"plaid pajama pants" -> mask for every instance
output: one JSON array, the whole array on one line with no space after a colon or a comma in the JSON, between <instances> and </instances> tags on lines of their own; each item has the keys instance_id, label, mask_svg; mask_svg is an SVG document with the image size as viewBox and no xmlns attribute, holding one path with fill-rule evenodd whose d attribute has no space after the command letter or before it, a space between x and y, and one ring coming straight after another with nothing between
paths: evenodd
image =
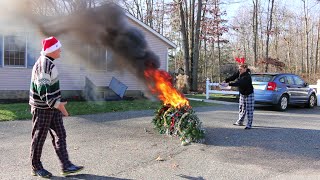
<instances>
[{"instance_id":1,"label":"plaid pajama pants","mask_svg":"<svg viewBox=\"0 0 320 180\"><path fill-rule=\"evenodd\" d=\"M59 110L55 109L38 109L36 108L32 110L32 116L33 127L32 132L31 153L31 157L32 167L35 171L43 168L41 161L40 162L43 146L45 142L48 132L49 131L52 138L52 143L54 147L56 153L61 163L62 170L63 169L71 165L71 163L69 160L66 144L66 132L63 123L62 114Z\"/></svg>"},{"instance_id":2,"label":"plaid pajama pants","mask_svg":"<svg viewBox=\"0 0 320 180\"><path fill-rule=\"evenodd\" d=\"M237 122L238 123L243 123L246 115L247 114L248 121L246 126L248 127L252 127L253 116L254 108L254 93L253 93L249 95L244 95L240 94L239 105L239 118Z\"/></svg>"}]
</instances>

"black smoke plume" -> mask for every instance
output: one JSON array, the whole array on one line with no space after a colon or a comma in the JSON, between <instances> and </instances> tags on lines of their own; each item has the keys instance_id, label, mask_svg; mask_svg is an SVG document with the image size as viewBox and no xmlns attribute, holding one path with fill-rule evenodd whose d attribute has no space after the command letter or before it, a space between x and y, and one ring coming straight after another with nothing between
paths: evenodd
<instances>
[{"instance_id":1,"label":"black smoke plume","mask_svg":"<svg viewBox=\"0 0 320 180\"><path fill-rule=\"evenodd\" d=\"M92 9L85 10L81 12L77 12L67 16L46 19L45 21L33 17L32 20L40 29L40 30L44 35L49 36L66 37L78 40L93 47L100 48L105 48L112 51L113 59L116 64L115 68L121 68L130 69L138 78L143 79L144 75L143 75L145 68L159 68L160 64L158 56L148 48L147 42L142 32L128 23L124 10L114 3L106 3L105 5ZM80 55L85 55L82 49L69 49Z\"/></svg>"}]
</instances>

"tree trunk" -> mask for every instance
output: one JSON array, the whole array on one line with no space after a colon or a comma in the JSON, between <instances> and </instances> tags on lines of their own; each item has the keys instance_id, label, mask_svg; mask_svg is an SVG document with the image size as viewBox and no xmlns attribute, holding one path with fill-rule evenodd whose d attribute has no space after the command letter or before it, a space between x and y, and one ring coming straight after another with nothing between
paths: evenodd
<instances>
[{"instance_id":1,"label":"tree trunk","mask_svg":"<svg viewBox=\"0 0 320 180\"><path fill-rule=\"evenodd\" d=\"M161 21L160 32L159 30L160 34L163 34L164 30L164 15L165 13L162 13L161 17ZM162 12L164 12L165 8L165 5L164 0L162 0Z\"/></svg>"},{"instance_id":2,"label":"tree trunk","mask_svg":"<svg viewBox=\"0 0 320 180\"><path fill-rule=\"evenodd\" d=\"M319 61L319 50L320 46L319 48L320 34L320 17L319 19L318 25L317 40L316 46L315 61L316 61L315 64L315 73L319 72L318 71Z\"/></svg>"},{"instance_id":3,"label":"tree trunk","mask_svg":"<svg viewBox=\"0 0 320 180\"><path fill-rule=\"evenodd\" d=\"M211 80L214 81L217 79L214 79L214 75L215 69L213 68L215 68L214 64L216 63L215 60L214 56L215 52L215 44L213 41L212 46L212 54L211 58L212 56L211 61L211 68L212 66L211 71Z\"/></svg>"},{"instance_id":4,"label":"tree trunk","mask_svg":"<svg viewBox=\"0 0 320 180\"><path fill-rule=\"evenodd\" d=\"M301 66L300 70L301 68L300 73L304 73L305 72L304 69L304 50L305 50L302 46L301 49L301 58L300 56L301 60ZM300 40L301 44L304 44L305 40L304 42L304 37L302 31L300 36L301 38L301 42Z\"/></svg>"},{"instance_id":5,"label":"tree trunk","mask_svg":"<svg viewBox=\"0 0 320 180\"><path fill-rule=\"evenodd\" d=\"M203 28L201 26L201 34L205 37L203 38L204 50L204 54L203 58L204 66L204 75L205 79L208 78L208 68L207 53L207 42L206 44L207 36L207 32L203 32ZM205 2L203 6L204 6L203 8L201 20L204 21L205 17L205 9L207 8L207 4L208 0L205 0ZM200 43L199 47L201 48L201 40Z\"/></svg>"},{"instance_id":6,"label":"tree trunk","mask_svg":"<svg viewBox=\"0 0 320 180\"><path fill-rule=\"evenodd\" d=\"M254 67L257 63L257 59L258 51L257 45L258 33L258 0L253 0L254 9L253 12L253 30L254 40L253 44L254 54Z\"/></svg>"},{"instance_id":7,"label":"tree trunk","mask_svg":"<svg viewBox=\"0 0 320 180\"><path fill-rule=\"evenodd\" d=\"M261 46L261 54L262 58L264 55L263 54L265 53L264 46L264 37L263 39L264 35L264 31L263 28L264 30L263 25L262 16L261 14L259 19L261 20L259 21L260 27L260 41L259 45Z\"/></svg>"},{"instance_id":8,"label":"tree trunk","mask_svg":"<svg viewBox=\"0 0 320 180\"><path fill-rule=\"evenodd\" d=\"M203 37L201 40L199 36L199 52L203 52L203 54L199 55L199 64L198 66L200 67L198 71L198 74L203 74L200 76L198 76L198 81L203 81L203 80L205 81L208 76L207 75L207 64L208 66L206 59L207 61L207 50L206 35L207 37L206 31L203 31L203 27L205 27L205 25L201 23L200 24L200 33ZM205 13L206 11L205 10L207 6L207 1L209 0L204 0L206 1L202 3L203 10L202 11L201 20L199 21L204 22L206 13ZM203 44L203 48L202 50L202 46ZM200 73L199 71L200 69Z\"/></svg>"},{"instance_id":9,"label":"tree trunk","mask_svg":"<svg viewBox=\"0 0 320 180\"><path fill-rule=\"evenodd\" d=\"M198 89L198 71L199 55L200 31L201 14L202 10L202 0L198 0L198 8L196 24L195 33L195 38L194 47L193 52L194 50L193 56L194 54L193 59L194 61L192 67L192 90L197 91Z\"/></svg>"},{"instance_id":10,"label":"tree trunk","mask_svg":"<svg viewBox=\"0 0 320 180\"><path fill-rule=\"evenodd\" d=\"M191 90L194 91L196 91L193 88L193 82L194 82L193 77L194 71L193 73L194 67L193 69L194 63L194 56L195 42L194 40L195 28L194 24L195 25L194 21L195 17L194 11L195 7L195 0L190 0L190 49L191 47L190 52L191 53L190 56L191 70L189 78L191 86Z\"/></svg>"},{"instance_id":11,"label":"tree trunk","mask_svg":"<svg viewBox=\"0 0 320 180\"><path fill-rule=\"evenodd\" d=\"M183 45L184 53L184 69L185 75L188 75L189 77L189 47L187 31L187 27L185 13L183 7L183 2L181 1L179 1L180 21L181 19L181 29Z\"/></svg>"},{"instance_id":12,"label":"tree trunk","mask_svg":"<svg viewBox=\"0 0 320 180\"><path fill-rule=\"evenodd\" d=\"M272 18L273 20L272 16L273 14L274 0L271 0L272 2L271 2L271 8L269 16L269 21L267 27L267 33L266 48L266 58L270 57L269 56L269 43L270 35L272 27ZM265 72L268 72L268 63L266 63ZM270 4L270 1L269 1Z\"/></svg>"},{"instance_id":13,"label":"tree trunk","mask_svg":"<svg viewBox=\"0 0 320 180\"><path fill-rule=\"evenodd\" d=\"M153 26L153 13L152 15L153 11L153 0L146 0L147 9L145 10L147 11L146 18L146 24L150 26L151 28L155 28Z\"/></svg>"},{"instance_id":14,"label":"tree trunk","mask_svg":"<svg viewBox=\"0 0 320 180\"><path fill-rule=\"evenodd\" d=\"M306 47L306 66L305 70L306 68L306 72L309 76L309 32L308 28L309 24L308 17L308 11L306 6L306 2L305 0L301 0L303 1L304 9L304 14L305 26L306 44L305 49Z\"/></svg>"},{"instance_id":15,"label":"tree trunk","mask_svg":"<svg viewBox=\"0 0 320 180\"><path fill-rule=\"evenodd\" d=\"M286 47L287 51L286 53L287 61L288 62L286 66L289 67L291 67L291 49L290 40L289 40L286 38L284 38L285 43L286 41L287 49Z\"/></svg>"}]
</instances>

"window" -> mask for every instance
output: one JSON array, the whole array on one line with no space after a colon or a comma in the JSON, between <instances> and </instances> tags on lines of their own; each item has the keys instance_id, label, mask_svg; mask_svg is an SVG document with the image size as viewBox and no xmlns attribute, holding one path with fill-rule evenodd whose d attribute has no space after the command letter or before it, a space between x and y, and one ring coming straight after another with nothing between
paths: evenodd
<instances>
[{"instance_id":1,"label":"window","mask_svg":"<svg viewBox=\"0 0 320 180\"><path fill-rule=\"evenodd\" d=\"M22 36L5 36L4 39L3 44L4 42L4 66L17 67L25 67L26 65L26 38Z\"/></svg>"},{"instance_id":2,"label":"window","mask_svg":"<svg viewBox=\"0 0 320 180\"><path fill-rule=\"evenodd\" d=\"M273 80L274 76L272 75L259 74L255 74L250 77L252 77L252 81L257 82L269 82Z\"/></svg>"},{"instance_id":3,"label":"window","mask_svg":"<svg viewBox=\"0 0 320 180\"><path fill-rule=\"evenodd\" d=\"M279 80L279 82L284 83L285 83L285 77L281 77Z\"/></svg>"},{"instance_id":4,"label":"window","mask_svg":"<svg viewBox=\"0 0 320 180\"><path fill-rule=\"evenodd\" d=\"M107 52L107 71L112 71L112 68L113 70L115 65L113 60L114 56L111 50L107 50L106 54Z\"/></svg>"},{"instance_id":5,"label":"window","mask_svg":"<svg viewBox=\"0 0 320 180\"><path fill-rule=\"evenodd\" d=\"M98 48L90 47L90 51L89 58L90 56L89 63L89 67L93 70L106 70L106 49L102 48Z\"/></svg>"},{"instance_id":6,"label":"window","mask_svg":"<svg viewBox=\"0 0 320 180\"><path fill-rule=\"evenodd\" d=\"M303 86L304 85L304 81L299 77L297 76L293 76L296 86L297 85Z\"/></svg>"},{"instance_id":7,"label":"window","mask_svg":"<svg viewBox=\"0 0 320 180\"><path fill-rule=\"evenodd\" d=\"M287 84L292 85L294 85L294 81L292 76L287 76Z\"/></svg>"}]
</instances>

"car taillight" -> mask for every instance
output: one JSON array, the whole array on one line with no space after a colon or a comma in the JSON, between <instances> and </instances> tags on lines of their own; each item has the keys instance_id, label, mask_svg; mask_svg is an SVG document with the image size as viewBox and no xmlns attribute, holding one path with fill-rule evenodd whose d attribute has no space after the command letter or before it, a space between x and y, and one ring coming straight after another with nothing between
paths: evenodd
<instances>
[{"instance_id":1,"label":"car taillight","mask_svg":"<svg viewBox=\"0 0 320 180\"><path fill-rule=\"evenodd\" d=\"M276 83L274 82L268 82L267 89L268 90L275 91L276 89Z\"/></svg>"}]
</instances>

